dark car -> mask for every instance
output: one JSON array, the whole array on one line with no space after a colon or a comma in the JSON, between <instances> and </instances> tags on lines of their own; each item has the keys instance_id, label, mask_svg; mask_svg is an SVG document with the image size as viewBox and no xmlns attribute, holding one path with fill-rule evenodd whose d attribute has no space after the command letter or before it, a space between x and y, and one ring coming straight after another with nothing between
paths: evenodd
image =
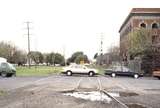
<instances>
[{"instance_id":1,"label":"dark car","mask_svg":"<svg viewBox=\"0 0 160 108\"><path fill-rule=\"evenodd\" d=\"M109 68L104 70L105 71L105 75L110 75L112 77L116 77L117 75L120 76L131 76L137 79L138 78L144 75L137 72L135 72L128 68L124 66L113 66Z\"/></svg>"}]
</instances>

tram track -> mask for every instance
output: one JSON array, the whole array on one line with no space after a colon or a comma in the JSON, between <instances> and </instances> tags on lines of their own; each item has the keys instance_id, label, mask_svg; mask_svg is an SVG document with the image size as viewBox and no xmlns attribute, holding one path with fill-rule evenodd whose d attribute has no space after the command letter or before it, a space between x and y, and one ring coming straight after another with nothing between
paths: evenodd
<instances>
[{"instance_id":1,"label":"tram track","mask_svg":"<svg viewBox=\"0 0 160 108\"><path fill-rule=\"evenodd\" d=\"M115 97L109 94L108 91L107 91L102 88L102 84L100 79L98 77L97 79L99 87L99 92L101 92L108 96L109 97L120 105L124 107L124 108L128 108L129 107Z\"/></svg>"},{"instance_id":2,"label":"tram track","mask_svg":"<svg viewBox=\"0 0 160 108\"><path fill-rule=\"evenodd\" d=\"M96 78L97 82L97 86L96 91L97 91L104 94L105 95L112 99L112 101L116 102L118 105L124 108L128 108L128 106L126 105L118 99L110 94L110 93L103 88L101 80L98 78ZM83 82L84 78L85 77L81 77L78 81L76 87L74 89L75 91L79 91L77 90L81 88L81 83ZM91 83L92 82L89 76L88 79Z\"/></svg>"}]
</instances>

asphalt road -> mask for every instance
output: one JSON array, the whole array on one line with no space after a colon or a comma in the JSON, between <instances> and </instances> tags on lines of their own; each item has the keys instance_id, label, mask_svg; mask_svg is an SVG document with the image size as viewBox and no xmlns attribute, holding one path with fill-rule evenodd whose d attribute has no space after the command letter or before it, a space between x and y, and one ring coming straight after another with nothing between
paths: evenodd
<instances>
[{"instance_id":1,"label":"asphalt road","mask_svg":"<svg viewBox=\"0 0 160 108\"><path fill-rule=\"evenodd\" d=\"M4 78L0 77L0 90L7 90L7 91L15 89L26 86L30 84L33 84L34 82L44 78L46 77L12 77Z\"/></svg>"},{"instance_id":2,"label":"asphalt road","mask_svg":"<svg viewBox=\"0 0 160 108\"><path fill-rule=\"evenodd\" d=\"M101 102L93 102L88 100L88 101L76 98L69 96L65 96L62 94L71 91L95 91L101 89L105 90L106 92L115 93L119 93L120 97L115 98L123 104L128 106L132 105L133 106L128 108L134 108L138 107L135 105L140 105L141 107L139 108L159 108L160 106L160 82L157 78L147 77L143 77L138 79L134 79L129 77L120 77L112 78L108 76L101 76L91 77L80 75L71 76L59 75L53 75L55 76L43 77L20 77L4 78L0 78L0 90L5 90L10 91L12 92L5 96L0 96L0 107L2 108L6 108L10 107L15 108L46 108L44 107L53 108L88 108L107 108L120 108L125 106L121 106L119 103L112 101L111 103Z\"/></svg>"}]
</instances>

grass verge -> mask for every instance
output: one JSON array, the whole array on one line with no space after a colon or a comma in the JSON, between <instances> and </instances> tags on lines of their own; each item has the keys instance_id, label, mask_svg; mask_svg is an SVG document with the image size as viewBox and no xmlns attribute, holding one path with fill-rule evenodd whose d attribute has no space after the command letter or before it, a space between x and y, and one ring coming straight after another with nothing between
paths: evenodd
<instances>
[{"instance_id":1,"label":"grass verge","mask_svg":"<svg viewBox=\"0 0 160 108\"><path fill-rule=\"evenodd\" d=\"M34 66L30 68L26 67L16 67L17 72L16 73L17 76L46 76L57 73L61 72L62 68L63 67L59 67L47 66Z\"/></svg>"}]
</instances>

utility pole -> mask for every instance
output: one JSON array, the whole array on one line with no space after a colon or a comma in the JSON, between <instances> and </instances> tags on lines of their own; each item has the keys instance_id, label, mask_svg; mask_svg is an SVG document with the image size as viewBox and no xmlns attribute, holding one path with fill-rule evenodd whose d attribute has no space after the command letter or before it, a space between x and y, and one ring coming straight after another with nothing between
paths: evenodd
<instances>
[{"instance_id":1,"label":"utility pole","mask_svg":"<svg viewBox=\"0 0 160 108\"><path fill-rule=\"evenodd\" d=\"M63 52L64 60L64 64L66 67L66 59L65 54L66 48L64 44L63 48Z\"/></svg>"},{"instance_id":2,"label":"utility pole","mask_svg":"<svg viewBox=\"0 0 160 108\"><path fill-rule=\"evenodd\" d=\"M28 21L24 23L28 24L27 25L27 30L28 42L28 56L27 54L28 61L28 65L30 69L31 64L30 57L29 53L30 55L30 23L32 23Z\"/></svg>"},{"instance_id":3,"label":"utility pole","mask_svg":"<svg viewBox=\"0 0 160 108\"><path fill-rule=\"evenodd\" d=\"M103 39L104 33L101 33L100 36L101 36L100 45L100 65L102 65L103 64L102 60L103 62Z\"/></svg>"}]
</instances>

